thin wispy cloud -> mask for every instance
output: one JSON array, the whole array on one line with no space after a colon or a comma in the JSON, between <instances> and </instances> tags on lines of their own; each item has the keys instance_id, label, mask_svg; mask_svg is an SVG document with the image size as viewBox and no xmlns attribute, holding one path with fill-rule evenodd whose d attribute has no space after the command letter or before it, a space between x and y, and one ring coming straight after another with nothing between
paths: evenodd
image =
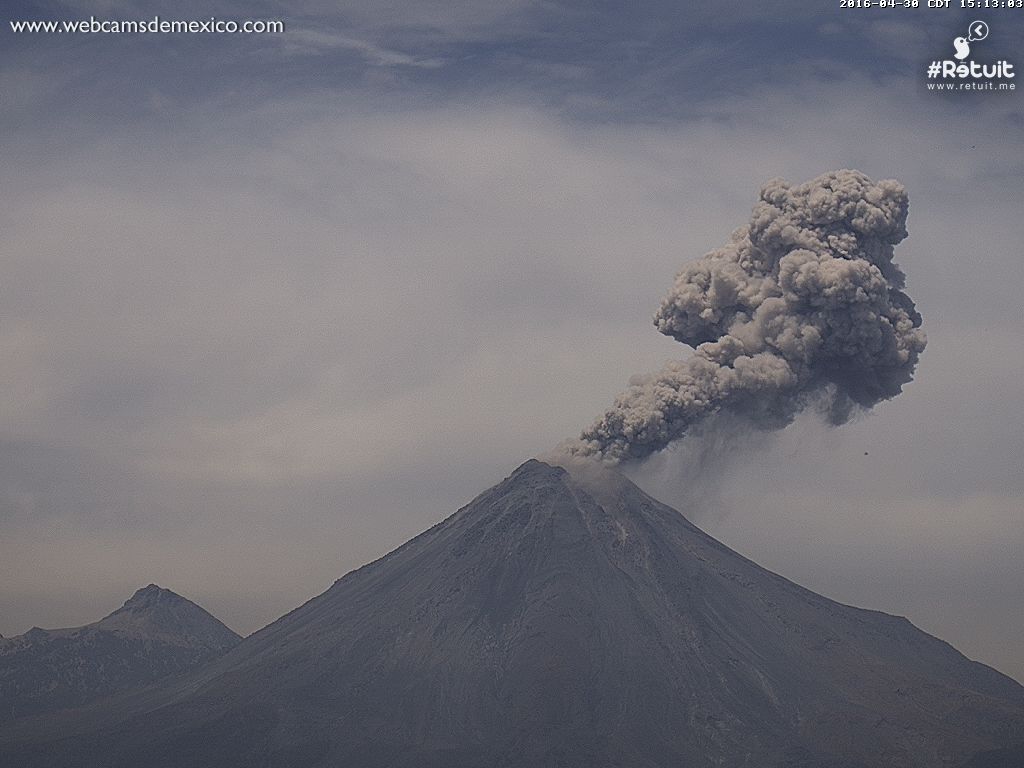
<instances>
[{"instance_id":1,"label":"thin wispy cloud","mask_svg":"<svg viewBox=\"0 0 1024 768\"><path fill-rule=\"evenodd\" d=\"M421 57L380 46L372 42L338 33L309 28L290 28L283 38L283 46L285 51L292 54L322 54L338 51L349 51L359 54L371 65L386 67L413 67L431 69L443 66L443 62L440 58Z\"/></svg>"}]
</instances>

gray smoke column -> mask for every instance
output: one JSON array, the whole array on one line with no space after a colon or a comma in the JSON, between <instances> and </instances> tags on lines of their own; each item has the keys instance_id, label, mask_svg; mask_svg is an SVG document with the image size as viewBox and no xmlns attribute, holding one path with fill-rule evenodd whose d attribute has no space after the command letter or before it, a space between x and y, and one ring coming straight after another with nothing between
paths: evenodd
<instances>
[{"instance_id":1,"label":"gray smoke column","mask_svg":"<svg viewBox=\"0 0 1024 768\"><path fill-rule=\"evenodd\" d=\"M658 372L634 377L612 407L577 439L562 446L571 455L596 457L611 462L643 458L663 448L715 414L738 416L760 430L782 428L807 406L821 406L832 424L843 424L858 407L867 408L897 395L911 378L926 341L914 303L903 291L904 275L893 261L893 247L906 237L907 197L904 187L894 179L875 182L858 171L840 169L794 187L776 179L764 185L748 225L736 231L726 245L685 266L654 318L659 331L697 349L687 360L670 362Z\"/></svg>"}]
</instances>

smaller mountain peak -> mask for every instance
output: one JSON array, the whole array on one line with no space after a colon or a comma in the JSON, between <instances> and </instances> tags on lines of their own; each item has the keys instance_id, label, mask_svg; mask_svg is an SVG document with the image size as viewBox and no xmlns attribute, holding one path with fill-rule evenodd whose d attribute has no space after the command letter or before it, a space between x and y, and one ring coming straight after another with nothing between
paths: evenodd
<instances>
[{"instance_id":1,"label":"smaller mountain peak","mask_svg":"<svg viewBox=\"0 0 1024 768\"><path fill-rule=\"evenodd\" d=\"M118 609L101 620L83 626L49 630L34 627L22 636L0 641L0 732L9 718L48 712L86 704L114 693L141 687L157 680L192 668L223 653L238 643L240 638L213 616L189 600L155 584L139 589ZM9 764L0 756L0 764Z\"/></svg>"},{"instance_id":2,"label":"smaller mountain peak","mask_svg":"<svg viewBox=\"0 0 1024 768\"><path fill-rule=\"evenodd\" d=\"M145 587L138 589L125 603L123 607L129 609L152 606L158 603L166 603L185 602L184 598L172 591L151 583Z\"/></svg>"},{"instance_id":3,"label":"smaller mountain peak","mask_svg":"<svg viewBox=\"0 0 1024 768\"><path fill-rule=\"evenodd\" d=\"M198 638L202 644L227 647L237 642L238 636L205 610L186 598L172 591L152 583L135 592L131 598L120 608L91 626L101 630L134 633L152 637L160 636L165 640L191 643Z\"/></svg>"}]
</instances>

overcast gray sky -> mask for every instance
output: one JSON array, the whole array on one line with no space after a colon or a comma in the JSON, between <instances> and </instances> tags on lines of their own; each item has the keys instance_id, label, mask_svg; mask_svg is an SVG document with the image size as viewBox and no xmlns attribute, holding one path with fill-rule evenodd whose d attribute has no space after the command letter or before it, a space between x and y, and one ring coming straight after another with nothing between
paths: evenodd
<instances>
[{"instance_id":1,"label":"overcast gray sky","mask_svg":"<svg viewBox=\"0 0 1024 768\"><path fill-rule=\"evenodd\" d=\"M694 11L668 4L477 2L382 2L164 5L166 18L281 18L289 30L278 36L13 35L5 21L0 58L0 145L5 191L0 223L0 634L85 623L112 611L137 588L153 581L198 601L240 632L251 632L453 511L526 460L590 424L631 376L687 351L655 331L650 319L682 263L720 245L747 219L761 183L777 175L798 182L842 166L903 181L910 195L909 238L895 251L930 338L915 379L900 396L838 430L804 417L775 438L752 437L744 450L702 457L686 442L635 471L642 486L758 562L834 599L901 614L974 657L1024 680L1024 471L1024 244L1024 93L930 93L924 70L972 20L953 10L841 11L835 3L718 4ZM8 18L152 17L160 6L109 0L97 4L13 4ZM978 59L1020 61L1024 15L1005 13L975 50Z\"/></svg>"}]
</instances>

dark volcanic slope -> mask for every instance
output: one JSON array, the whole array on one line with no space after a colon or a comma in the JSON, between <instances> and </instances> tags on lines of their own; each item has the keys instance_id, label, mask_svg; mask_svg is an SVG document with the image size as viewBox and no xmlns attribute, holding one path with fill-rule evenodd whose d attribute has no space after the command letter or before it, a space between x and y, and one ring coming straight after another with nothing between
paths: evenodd
<instances>
[{"instance_id":1,"label":"dark volcanic slope","mask_svg":"<svg viewBox=\"0 0 1024 768\"><path fill-rule=\"evenodd\" d=\"M16 717L81 705L114 693L147 684L173 673L181 672L211 659L237 644L241 638L204 610L176 593L151 584L135 593L121 608L98 622L79 628L48 630L34 628L23 635L0 640L0 723Z\"/></svg>"},{"instance_id":2,"label":"dark volcanic slope","mask_svg":"<svg viewBox=\"0 0 1024 768\"><path fill-rule=\"evenodd\" d=\"M1024 739L1024 688L896 617L837 604L778 577L731 551L617 474L583 478L533 460L459 512L379 561L347 575L326 592L242 643L223 657L178 683L61 722L57 739L51 721L32 722L0 738L0 756L23 766L224 768L268 766L400 768L668 767L943 767Z\"/></svg>"}]
</instances>

